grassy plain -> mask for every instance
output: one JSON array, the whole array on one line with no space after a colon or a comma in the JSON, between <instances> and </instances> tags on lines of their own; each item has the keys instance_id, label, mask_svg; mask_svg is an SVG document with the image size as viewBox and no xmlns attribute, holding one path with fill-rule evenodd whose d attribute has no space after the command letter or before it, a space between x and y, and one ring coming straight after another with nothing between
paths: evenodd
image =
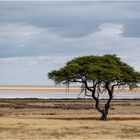
<instances>
[{"instance_id":1,"label":"grassy plain","mask_svg":"<svg viewBox=\"0 0 140 140\"><path fill-rule=\"evenodd\" d=\"M140 100L113 100L108 120L106 121L99 121L100 114L95 110L94 105L94 101L89 99L80 99L70 100L66 99L60 100L49 100L41 99L43 100L33 99L0 99L0 139L114 139L140 139ZM104 104L104 101L101 103Z\"/></svg>"}]
</instances>

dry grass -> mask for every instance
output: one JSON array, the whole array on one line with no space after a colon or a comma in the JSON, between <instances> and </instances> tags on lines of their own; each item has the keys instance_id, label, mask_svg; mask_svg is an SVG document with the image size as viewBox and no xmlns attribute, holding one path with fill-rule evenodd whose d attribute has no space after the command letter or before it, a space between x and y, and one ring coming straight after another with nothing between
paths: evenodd
<instances>
[{"instance_id":1,"label":"dry grass","mask_svg":"<svg viewBox=\"0 0 140 140\"><path fill-rule=\"evenodd\" d=\"M0 121L0 138L21 139L60 139L65 138L65 139L69 138L76 139L104 139L102 138L111 139L123 139L121 138L130 139L138 139L140 136L140 122L138 121L108 121L104 122L96 120L61 120L41 119L26 119L6 118L1 118Z\"/></svg>"},{"instance_id":2,"label":"dry grass","mask_svg":"<svg viewBox=\"0 0 140 140\"><path fill-rule=\"evenodd\" d=\"M105 122L98 120L99 116L100 116L94 108L94 102L91 100L39 100L33 99L23 100L18 99L14 100L0 100L0 139L140 139L140 100L114 100L112 103L112 107L110 111L109 120ZM104 102L102 100L102 105Z\"/></svg>"}]
</instances>

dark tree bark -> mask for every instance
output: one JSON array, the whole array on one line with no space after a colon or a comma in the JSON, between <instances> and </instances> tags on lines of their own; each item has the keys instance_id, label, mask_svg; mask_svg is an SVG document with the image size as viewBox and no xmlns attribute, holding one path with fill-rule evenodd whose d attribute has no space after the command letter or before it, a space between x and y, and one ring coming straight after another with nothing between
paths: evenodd
<instances>
[{"instance_id":1,"label":"dark tree bark","mask_svg":"<svg viewBox=\"0 0 140 140\"><path fill-rule=\"evenodd\" d=\"M97 97L93 96L93 100L94 99L96 103L95 102L95 107L101 114L101 118L99 119L103 120L107 120L108 112L110 108L110 104L112 99L112 93L110 97L109 95L109 98L107 102L103 108L100 107L99 100Z\"/></svg>"},{"instance_id":2,"label":"dark tree bark","mask_svg":"<svg viewBox=\"0 0 140 140\"><path fill-rule=\"evenodd\" d=\"M108 113L110 106L110 104L106 104L104 108L102 109L101 114L102 112L101 119L102 120L107 120Z\"/></svg>"},{"instance_id":3,"label":"dark tree bark","mask_svg":"<svg viewBox=\"0 0 140 140\"><path fill-rule=\"evenodd\" d=\"M110 89L108 85L107 86L106 88L109 96L109 100L108 98L107 102L103 108L101 108L99 102L100 104L99 98L95 96L96 88L95 86L94 89L92 92L92 97L95 101L95 107L101 114L101 118L99 119L103 120L107 120L108 112L110 108L111 101L113 97L113 87Z\"/></svg>"},{"instance_id":4,"label":"dark tree bark","mask_svg":"<svg viewBox=\"0 0 140 140\"><path fill-rule=\"evenodd\" d=\"M106 88L108 92L109 98L107 101L107 102L101 112L102 113L101 120L107 120L108 112L110 108L111 104L110 106L111 102L111 101L113 97L113 92L114 86L111 87L111 90L107 84Z\"/></svg>"},{"instance_id":5,"label":"dark tree bark","mask_svg":"<svg viewBox=\"0 0 140 140\"><path fill-rule=\"evenodd\" d=\"M89 87L87 83L87 79L85 79L83 83L85 84L85 88L91 92L92 92L92 97L95 101L95 107L98 111L99 112L101 113L101 118L99 119L103 120L107 120L108 112L110 108L111 101L113 97L114 86L112 86L110 87L108 82L104 84L106 85L105 88L107 90L109 97L104 107L102 109L100 106L99 96L96 97L95 95L96 91L97 85L100 84L100 81L99 81L95 83L93 81L93 86L91 87Z\"/></svg>"},{"instance_id":6,"label":"dark tree bark","mask_svg":"<svg viewBox=\"0 0 140 140\"><path fill-rule=\"evenodd\" d=\"M107 120L108 111L110 107L110 104L108 104L109 102L106 103L104 108L101 108L100 105L99 100L96 96L95 98L95 93L93 93L93 96L92 96L95 101L95 107L101 114L101 118L99 119L103 120Z\"/></svg>"}]
</instances>

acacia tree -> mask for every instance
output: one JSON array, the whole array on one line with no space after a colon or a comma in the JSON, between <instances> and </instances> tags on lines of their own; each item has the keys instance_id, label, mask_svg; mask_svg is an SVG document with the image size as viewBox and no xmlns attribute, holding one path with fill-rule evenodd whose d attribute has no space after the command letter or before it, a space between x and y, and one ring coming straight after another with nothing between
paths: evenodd
<instances>
[{"instance_id":1,"label":"acacia tree","mask_svg":"<svg viewBox=\"0 0 140 140\"><path fill-rule=\"evenodd\" d=\"M120 86L125 85L131 88L135 87L139 81L140 77L140 73L135 71L132 67L127 64L123 62L115 55L105 55L103 56L86 56L75 58L67 63L65 67L58 69L60 70L54 70L49 73L48 74L49 79L52 79L56 84L61 83L66 84L75 83L77 82L82 84L82 88L83 86L85 90L90 92L85 92L85 95L90 96L95 100L95 107L101 114L101 120L106 120L113 96L114 88ZM108 93L108 97L107 101L103 107L100 106L99 98L100 96L103 92L107 92Z\"/></svg>"}]
</instances>

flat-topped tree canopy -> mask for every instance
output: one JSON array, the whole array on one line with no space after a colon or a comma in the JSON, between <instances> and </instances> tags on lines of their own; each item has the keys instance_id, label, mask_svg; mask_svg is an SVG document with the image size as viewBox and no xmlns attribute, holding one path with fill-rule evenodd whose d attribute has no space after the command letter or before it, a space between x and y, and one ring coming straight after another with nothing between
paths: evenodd
<instances>
[{"instance_id":1,"label":"flat-topped tree canopy","mask_svg":"<svg viewBox=\"0 0 140 140\"><path fill-rule=\"evenodd\" d=\"M114 87L117 86L126 85L132 88L136 86L137 86L140 81L140 73L134 70L134 68L123 62L116 55L112 55L106 54L108 55L98 56L86 56L75 58L67 63L64 67L53 71L48 74L49 78L53 80L57 83L62 83L67 84L76 82L81 83L83 88L82 91L85 91L85 95L92 97L95 101L95 106L98 111L102 114L101 119L101 120L105 120L107 119L108 111L109 110L111 101L113 97ZM109 97L106 103L103 108L101 107L99 103L99 99L100 93L104 93L102 92L107 92ZM90 95L86 93L87 89L91 93Z\"/></svg>"},{"instance_id":2,"label":"flat-topped tree canopy","mask_svg":"<svg viewBox=\"0 0 140 140\"><path fill-rule=\"evenodd\" d=\"M123 84L127 84L129 85L133 83L133 84L139 82L140 78L140 73L135 71L134 68L123 62L115 55L105 55L103 56L86 56L75 58L67 63L65 67L58 69L60 70L55 70L51 72L48 74L49 78L53 80L57 83L84 82L81 80L84 80L85 78L89 81L88 82L92 81L96 81L112 83L120 85Z\"/></svg>"}]
</instances>

